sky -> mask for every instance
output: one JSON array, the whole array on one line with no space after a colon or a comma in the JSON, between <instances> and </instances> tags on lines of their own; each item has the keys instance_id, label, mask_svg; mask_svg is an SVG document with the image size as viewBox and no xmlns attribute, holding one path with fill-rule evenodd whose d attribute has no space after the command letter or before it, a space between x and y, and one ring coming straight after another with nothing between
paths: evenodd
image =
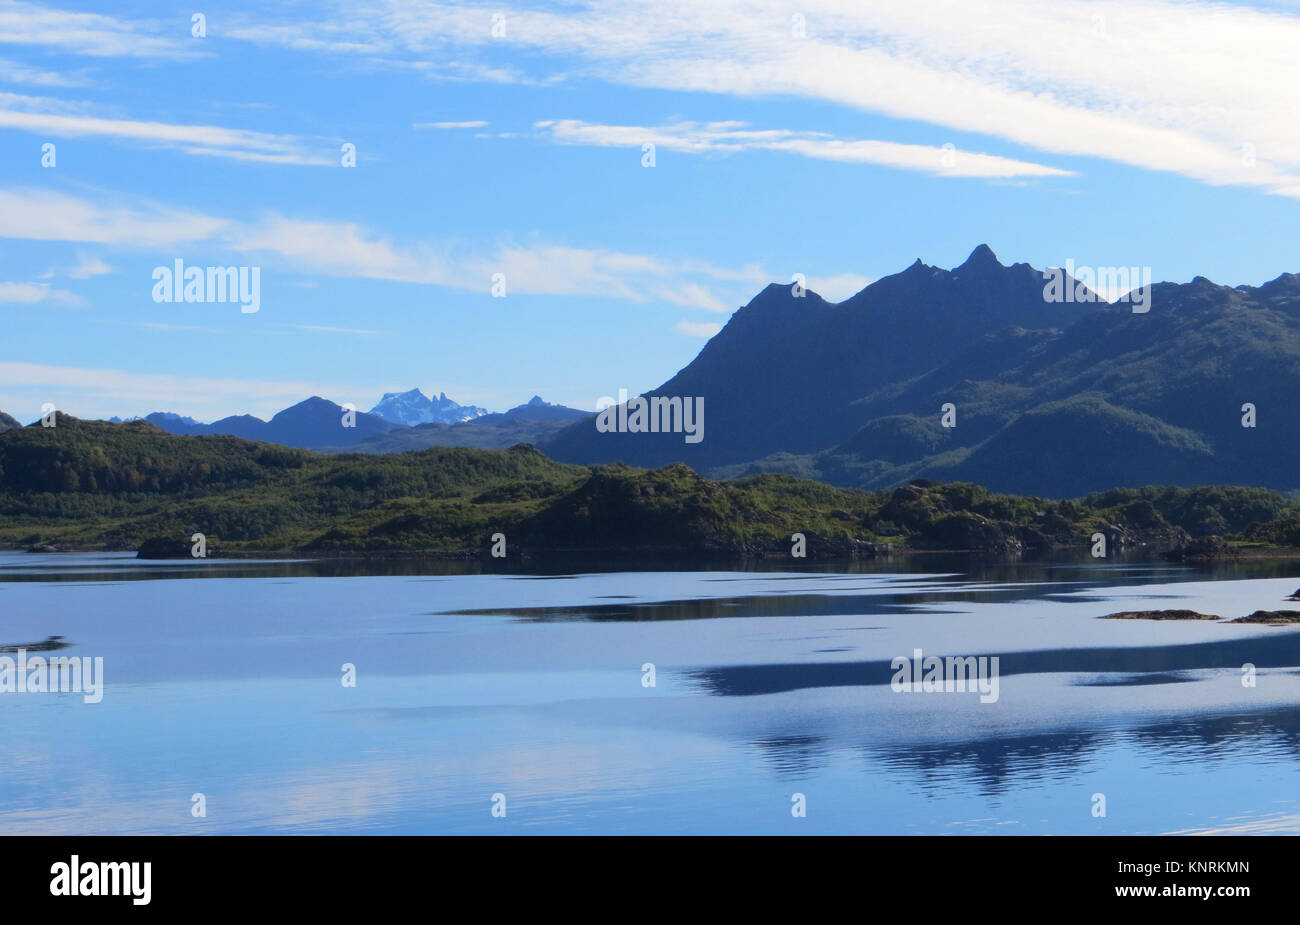
<instances>
[{"instance_id":1,"label":"sky","mask_svg":"<svg viewBox=\"0 0 1300 925\"><path fill-rule=\"evenodd\" d=\"M590 410L601 397L652 389L686 366L732 314L768 284L803 277L809 289L835 302L915 261L951 268L984 242L1007 264L1150 267L1154 279L1256 285L1300 267L1300 0L1236 3L1051 0L787 0L616 0L499 5L363 0L177 6L164 3L0 3L0 409L30 422L46 403L84 418L171 411L208 421L231 414L269 415L313 394L368 410L385 392L417 388L499 411L540 396ZM260 284L256 312L236 301L159 301L156 270L240 266Z\"/></svg>"}]
</instances>

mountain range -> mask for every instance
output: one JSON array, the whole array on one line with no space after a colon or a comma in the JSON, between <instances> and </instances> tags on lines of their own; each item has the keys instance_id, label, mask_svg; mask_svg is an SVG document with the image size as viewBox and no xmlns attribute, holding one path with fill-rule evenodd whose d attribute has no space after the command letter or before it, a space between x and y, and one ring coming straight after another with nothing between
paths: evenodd
<instances>
[{"instance_id":1,"label":"mountain range","mask_svg":"<svg viewBox=\"0 0 1300 925\"><path fill-rule=\"evenodd\" d=\"M952 271L917 262L836 305L787 285L770 285L736 313L690 364L647 396L704 398L704 439L692 445L679 433L600 432L594 418L576 422L540 446L556 460L577 463L623 462L650 467L681 461L714 478L782 471L849 487L884 488L919 478L972 481L994 490L1060 498L1116 486L1229 484L1258 485L1289 492L1300 486L1300 414L1291 397L1300 393L1300 276L1287 273L1259 287L1218 285L1200 276L1187 284L1153 284L1145 313L1124 302L1090 301L1085 287L1075 302L1047 301L1044 273L1021 262L1007 267L983 244Z\"/></svg>"},{"instance_id":2,"label":"mountain range","mask_svg":"<svg viewBox=\"0 0 1300 925\"><path fill-rule=\"evenodd\" d=\"M589 412L543 401L539 396L533 396L528 402L502 413L485 413L473 419L452 424L436 422L422 424L412 427L396 427L349 445L337 446L321 443L312 448L327 452L343 452L394 453L438 447L463 447L483 449L504 449L520 444L541 444L572 422L591 416Z\"/></svg>"},{"instance_id":3,"label":"mountain range","mask_svg":"<svg viewBox=\"0 0 1300 925\"><path fill-rule=\"evenodd\" d=\"M250 440L303 448L314 447L327 440L333 444L346 445L358 443L400 426L373 414L354 412L354 426L344 427L345 409L333 402L314 396L278 412L268 422L252 415L230 416L206 425L171 413L153 413L145 416L145 420L171 433L195 436L202 435L230 435Z\"/></svg>"},{"instance_id":4,"label":"mountain range","mask_svg":"<svg viewBox=\"0 0 1300 925\"><path fill-rule=\"evenodd\" d=\"M431 400L416 388L404 393L387 393L370 412L355 412L346 417L346 408L316 395L281 411L266 421L251 415L232 416L207 424L170 412L154 412L142 418L170 433L192 436L223 435L317 451L385 453L422 449L434 446L458 446L500 450L519 443L539 443L572 422L590 413L546 402L536 395L524 404L501 413L491 413L475 406L458 405L443 393ZM0 432L20 423L0 412ZM414 425L403 424L401 419L416 420ZM430 416L442 419L422 421ZM115 417L110 422L125 423Z\"/></svg>"},{"instance_id":5,"label":"mountain range","mask_svg":"<svg viewBox=\"0 0 1300 925\"><path fill-rule=\"evenodd\" d=\"M648 469L683 462L711 479L784 472L848 488L885 489L920 479L973 482L999 492L1064 499L1119 486L1234 484L1300 494L1300 416L1292 397L1300 392L1300 275L1285 273L1260 286L1226 286L1204 279L1150 285L1141 312L1127 302L1108 303L1068 276L1074 301L1051 301L1045 273L1023 262L1004 266L987 245L979 245L961 265L949 271L918 261L837 304L791 285L769 285L737 312L686 367L644 396L700 400L705 413L699 443L679 433L602 432L598 415L533 400L499 415L414 391L389 394L345 429L342 407L313 396L266 421L244 414L205 425L174 414L152 414L146 419L173 434L227 434L327 452L389 453L443 446L497 449L529 442L557 461L585 465L621 462ZM0 432L18 423L0 415Z\"/></svg>"}]
</instances>

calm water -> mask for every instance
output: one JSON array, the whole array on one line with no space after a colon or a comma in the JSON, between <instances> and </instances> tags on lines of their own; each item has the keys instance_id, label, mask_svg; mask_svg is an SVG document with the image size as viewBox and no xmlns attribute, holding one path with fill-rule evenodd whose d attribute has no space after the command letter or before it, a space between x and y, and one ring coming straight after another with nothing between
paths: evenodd
<instances>
[{"instance_id":1,"label":"calm water","mask_svg":"<svg viewBox=\"0 0 1300 925\"><path fill-rule=\"evenodd\" d=\"M0 648L64 636L68 646L53 655L103 657L104 699L91 705L74 693L0 693L0 718L10 748L0 768L0 830L10 833L730 833L1031 833L1300 832L1300 631L1288 628L1094 619L1120 609L1188 608L1230 617L1281 607L1300 582L1300 563L1207 572L1171 565L906 563L913 572L803 573L705 571L454 575L447 566L264 562L140 562L126 554L0 555ZM982 704L977 693L894 693L890 660L919 648L927 655L998 655L1001 667L998 701ZM1256 686L1242 686L1244 663L1256 665ZM343 663L356 666L356 687L343 686ZM505 818L492 816L494 793L505 796ZM192 815L192 796L202 793L208 815ZM802 793L807 817L791 816L794 795ZM1094 794L1105 795L1106 816L1093 816ZM646 664L654 664L655 686L643 686Z\"/></svg>"}]
</instances>

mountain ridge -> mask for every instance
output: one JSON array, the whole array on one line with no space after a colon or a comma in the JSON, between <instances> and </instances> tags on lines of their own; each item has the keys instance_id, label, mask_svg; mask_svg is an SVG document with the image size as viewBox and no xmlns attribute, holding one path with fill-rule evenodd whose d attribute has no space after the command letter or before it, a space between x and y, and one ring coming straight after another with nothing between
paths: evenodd
<instances>
[{"instance_id":1,"label":"mountain ridge","mask_svg":"<svg viewBox=\"0 0 1300 925\"><path fill-rule=\"evenodd\" d=\"M1300 491L1300 415L1288 411L1300 386L1300 274L1285 272L1260 285L1225 286L1198 274L1188 283L1157 282L1144 287L1144 306L1105 302L1068 274L1064 277L1075 302L1049 300L1048 274L1025 263L1002 264L989 246L981 245L951 271L916 261L836 304L791 285L769 284L737 311L689 364L645 396L702 398L705 439L692 444L679 433L601 432L597 415L532 399L515 409L455 423L428 422L409 427L357 411L352 428L341 427L343 408L315 396L264 421L245 414L204 425L171 413L155 413L147 419L174 433L222 433L330 452L390 453L441 445L496 448L529 442L561 462L589 465L622 462L651 469L682 462L713 479L783 472L853 488L887 488L920 479L973 481L996 491L1067 498L1123 484L1250 484L1287 492ZM434 402L417 389L385 396Z\"/></svg>"},{"instance_id":2,"label":"mountain ridge","mask_svg":"<svg viewBox=\"0 0 1300 925\"><path fill-rule=\"evenodd\" d=\"M461 446L488 449L504 449L515 444L541 441L569 422L588 417L590 413L545 401L535 394L528 402L499 413L454 403L442 393L435 403L440 400L455 406L457 420L404 425L369 412L348 412L343 406L315 395L280 411L267 420L248 414L229 416L207 424L170 412L157 412L132 420L145 421L169 433L191 436L228 435L256 441L327 452L398 452L435 446ZM8 427L22 427L21 423L0 411L0 433ZM420 395L418 388L405 393L387 393L385 398ZM459 415L471 407L477 412L471 416ZM127 423L117 417L110 422Z\"/></svg>"},{"instance_id":3,"label":"mountain ridge","mask_svg":"<svg viewBox=\"0 0 1300 925\"><path fill-rule=\"evenodd\" d=\"M1300 488L1300 414L1288 415L1289 397L1300 390L1300 275L1285 273L1260 286L1224 286L1200 276L1185 284L1150 284L1144 312L1127 302L1107 303L1083 286L1084 302L1047 302L1047 274L1021 262L1004 267L985 244L952 271L916 262L900 273L882 278L840 304L771 284L739 311L689 365L646 396L703 396L707 438L692 447L677 434L601 433L587 422L577 422L539 446L560 461L657 466L680 460L715 478L783 471L848 487L883 488L918 478L971 481L999 491L1066 498L1120 484L1256 484L1288 492ZM1248 402L1261 413L1257 427L1241 427Z\"/></svg>"}]
</instances>

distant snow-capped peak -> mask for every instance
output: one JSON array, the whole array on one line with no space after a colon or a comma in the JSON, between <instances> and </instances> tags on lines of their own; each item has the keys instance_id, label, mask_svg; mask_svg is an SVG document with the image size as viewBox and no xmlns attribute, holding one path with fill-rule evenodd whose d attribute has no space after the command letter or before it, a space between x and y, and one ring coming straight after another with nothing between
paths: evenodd
<instances>
[{"instance_id":1,"label":"distant snow-capped peak","mask_svg":"<svg viewBox=\"0 0 1300 925\"><path fill-rule=\"evenodd\" d=\"M432 399L424 395L420 389L416 388L402 393L386 393L369 413L393 423L411 426L427 423L440 423L453 424L475 419L488 413L486 409L471 405L462 405L447 397L445 392Z\"/></svg>"}]
</instances>

